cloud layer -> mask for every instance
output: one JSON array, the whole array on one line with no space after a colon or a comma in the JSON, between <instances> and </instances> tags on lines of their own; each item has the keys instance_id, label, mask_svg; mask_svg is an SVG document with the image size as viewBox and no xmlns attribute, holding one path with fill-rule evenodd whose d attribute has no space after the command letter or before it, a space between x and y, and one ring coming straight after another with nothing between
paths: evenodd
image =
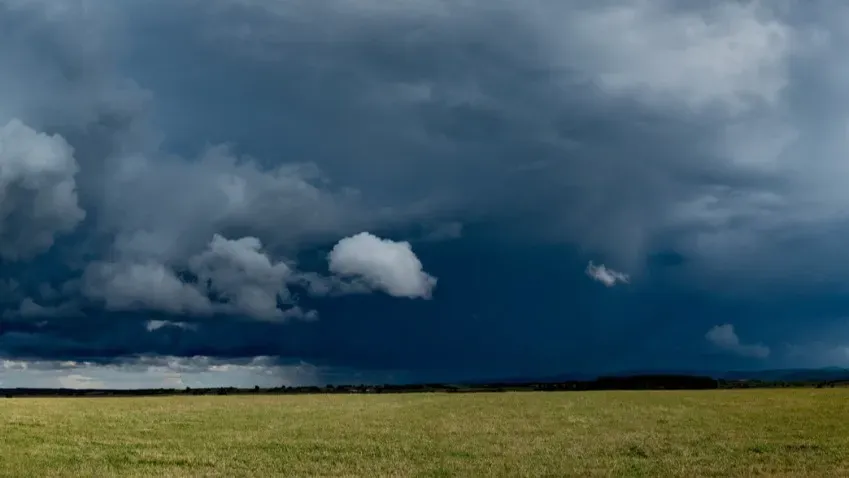
<instances>
[{"instance_id":1,"label":"cloud layer","mask_svg":"<svg viewBox=\"0 0 849 478\"><path fill-rule=\"evenodd\" d=\"M30 387L41 388L96 389L111 388L123 389L154 388L183 389L187 387L204 387L211 383L224 387L232 386L245 388L257 385L269 387L322 384L328 377L322 377L325 371L305 364L280 365L269 357L256 357L249 360L235 361L223 361L208 357L197 356L193 357L143 357L105 365L82 361L60 361L0 360L0 388Z\"/></svg>"},{"instance_id":2,"label":"cloud layer","mask_svg":"<svg viewBox=\"0 0 849 478\"><path fill-rule=\"evenodd\" d=\"M683 6L673 1L435 0L396 2L281 2L250 0L89 2L57 5L46 1L0 0L0 268L0 354L11 360L115 360L128 355L238 357L273 355L343 366L457 370L451 364L470 363L465 373L607 367L605 347L659 366L683 360L675 345L688 336L697 350L706 329L729 314L736 325L787 314L776 336L760 327L776 361L778 345L803 336L807 344L842 333L846 342L825 345L835 351L849 343L849 331L839 325L847 313L845 248L849 97L846 92L849 7L833 1L715 1ZM756 345L741 345L731 327L710 332L712 342L744 359L767 357ZM582 272L605 285L630 284L626 289L589 288ZM682 325L662 318L688 316Z\"/></svg>"}]
</instances>

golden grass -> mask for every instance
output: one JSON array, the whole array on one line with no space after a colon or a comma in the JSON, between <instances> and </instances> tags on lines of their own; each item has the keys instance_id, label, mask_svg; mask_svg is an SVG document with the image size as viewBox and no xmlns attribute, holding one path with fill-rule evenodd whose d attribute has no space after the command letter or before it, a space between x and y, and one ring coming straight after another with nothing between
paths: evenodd
<instances>
[{"instance_id":1,"label":"golden grass","mask_svg":"<svg viewBox=\"0 0 849 478\"><path fill-rule=\"evenodd\" d=\"M508 476L512 477L611 476L789 476L831 477L849 476L849 390L845 389L769 390L457 394L248 396L192 396L144 398L94 398L0 399L0 476L43 477L149 476L166 477L212 476L233 477L314 476Z\"/></svg>"}]
</instances>

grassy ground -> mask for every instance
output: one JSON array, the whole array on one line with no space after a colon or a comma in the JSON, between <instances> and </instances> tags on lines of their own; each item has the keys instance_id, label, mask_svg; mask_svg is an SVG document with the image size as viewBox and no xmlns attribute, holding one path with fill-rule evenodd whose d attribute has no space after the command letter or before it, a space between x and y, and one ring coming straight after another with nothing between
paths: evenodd
<instances>
[{"instance_id":1,"label":"grassy ground","mask_svg":"<svg viewBox=\"0 0 849 478\"><path fill-rule=\"evenodd\" d=\"M0 399L0 476L158 476L254 476L530 476L795 476L827 477L849 476L849 389L803 389L681 392L630 392L278 396Z\"/></svg>"}]
</instances>

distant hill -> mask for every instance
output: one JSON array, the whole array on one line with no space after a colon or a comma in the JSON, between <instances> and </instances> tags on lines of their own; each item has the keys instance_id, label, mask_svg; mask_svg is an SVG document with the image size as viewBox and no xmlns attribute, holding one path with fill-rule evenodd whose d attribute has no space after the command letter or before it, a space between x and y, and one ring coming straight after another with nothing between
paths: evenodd
<instances>
[{"instance_id":1,"label":"distant hill","mask_svg":"<svg viewBox=\"0 0 849 478\"><path fill-rule=\"evenodd\" d=\"M824 381L849 380L849 369L836 367L827 367L829 368L809 369L782 369L755 371L731 371L713 375L716 378L730 380L747 380L780 381L792 382L803 381Z\"/></svg>"},{"instance_id":2,"label":"distant hill","mask_svg":"<svg viewBox=\"0 0 849 478\"><path fill-rule=\"evenodd\" d=\"M472 384L495 383L511 384L532 383L557 383L575 381L591 381L603 377L620 377L662 375L691 376L711 377L718 380L741 381L745 380L775 382L819 382L849 380L849 369L837 367L827 367L812 369L780 369L721 371L657 369L649 370L627 370L608 373L592 374L572 374L568 373L538 377L507 377L489 380L472 380L467 382Z\"/></svg>"}]
</instances>

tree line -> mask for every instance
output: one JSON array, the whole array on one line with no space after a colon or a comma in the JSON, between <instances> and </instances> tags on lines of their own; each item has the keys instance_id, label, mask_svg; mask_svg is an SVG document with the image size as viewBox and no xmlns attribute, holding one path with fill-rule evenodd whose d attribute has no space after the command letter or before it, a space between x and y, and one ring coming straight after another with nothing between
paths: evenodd
<instances>
[{"instance_id":1,"label":"tree line","mask_svg":"<svg viewBox=\"0 0 849 478\"><path fill-rule=\"evenodd\" d=\"M126 390L106 389L18 388L0 389L0 395L8 398L19 397L38 397L61 396L92 397L105 396L116 397L176 395L194 395L295 394L370 394L393 393L469 393L523 391L587 391L610 390L692 390L760 388L809 387L821 388L826 387L849 386L849 380L805 381L726 380L703 376L675 375L634 375L601 377L594 380L579 380L552 382L461 384L426 383L422 384L343 385L305 386L292 387L286 386L266 388L256 386L252 388L223 387L171 389L140 389Z\"/></svg>"}]
</instances>

